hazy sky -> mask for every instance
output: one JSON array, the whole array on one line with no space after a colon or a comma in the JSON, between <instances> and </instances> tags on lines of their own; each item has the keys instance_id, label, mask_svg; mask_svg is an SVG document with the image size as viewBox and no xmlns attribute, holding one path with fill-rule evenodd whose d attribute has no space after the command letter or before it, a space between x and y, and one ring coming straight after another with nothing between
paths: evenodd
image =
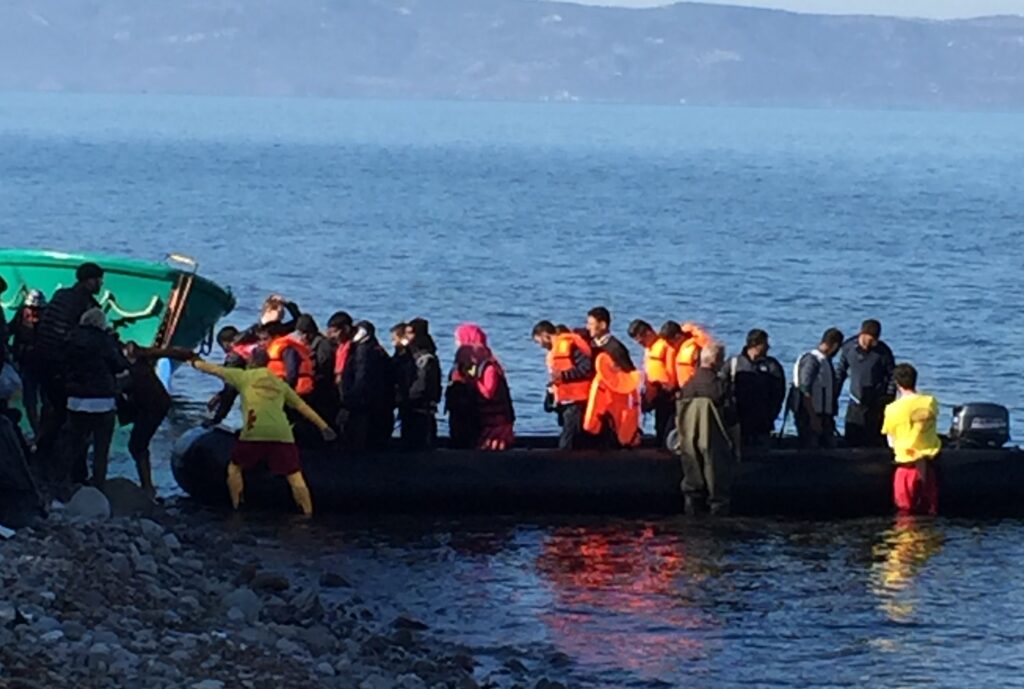
<instances>
[{"instance_id":1,"label":"hazy sky","mask_svg":"<svg viewBox=\"0 0 1024 689\"><path fill-rule=\"evenodd\" d=\"M910 16L937 18L966 17L997 14L1024 14L1024 0L704 0L720 4L728 4L775 8L804 12L835 13L853 13ZM572 0L585 4L643 7L671 4L668 0Z\"/></svg>"}]
</instances>

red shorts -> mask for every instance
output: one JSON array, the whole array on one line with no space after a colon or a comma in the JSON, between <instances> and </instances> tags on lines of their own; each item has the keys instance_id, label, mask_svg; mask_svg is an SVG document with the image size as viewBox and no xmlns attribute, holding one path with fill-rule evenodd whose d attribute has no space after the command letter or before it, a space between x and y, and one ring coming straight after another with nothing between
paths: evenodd
<instances>
[{"instance_id":1,"label":"red shorts","mask_svg":"<svg viewBox=\"0 0 1024 689\"><path fill-rule=\"evenodd\" d=\"M272 474L286 476L301 470L300 455L295 443L250 441L237 441L231 453L230 461L244 470L252 470L266 464Z\"/></svg>"},{"instance_id":2,"label":"red shorts","mask_svg":"<svg viewBox=\"0 0 1024 689\"><path fill-rule=\"evenodd\" d=\"M931 459L923 481L915 464L900 465L896 469L894 477L894 501L898 510L902 513L916 515L937 515L939 486L938 477L934 460Z\"/></svg>"}]
</instances>

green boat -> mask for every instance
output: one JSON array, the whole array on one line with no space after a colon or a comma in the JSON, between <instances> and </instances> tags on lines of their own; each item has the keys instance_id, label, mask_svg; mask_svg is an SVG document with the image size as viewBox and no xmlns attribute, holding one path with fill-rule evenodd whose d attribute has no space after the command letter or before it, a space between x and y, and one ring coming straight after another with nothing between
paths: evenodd
<instances>
[{"instance_id":1,"label":"green boat","mask_svg":"<svg viewBox=\"0 0 1024 689\"><path fill-rule=\"evenodd\" d=\"M129 258L96 254L76 254L36 250L0 249L0 274L9 285L0 303L10 321L30 290L40 290L49 298L57 289L75 284L75 270L84 262L94 262L105 270L103 291L97 297L111 324L124 342L133 341L143 346L163 347L172 346L207 349L212 345L213 331L218 321L234 309L235 300L230 291L197 274L198 263L185 255L172 254L163 262L149 262ZM165 378L169 378L170 370L164 370Z\"/></svg>"}]
</instances>

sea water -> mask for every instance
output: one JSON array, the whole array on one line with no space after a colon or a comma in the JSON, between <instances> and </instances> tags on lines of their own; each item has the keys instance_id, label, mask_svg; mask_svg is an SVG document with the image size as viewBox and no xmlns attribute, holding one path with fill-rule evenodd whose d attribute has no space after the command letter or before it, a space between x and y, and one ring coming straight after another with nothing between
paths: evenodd
<instances>
[{"instance_id":1,"label":"sea water","mask_svg":"<svg viewBox=\"0 0 1024 689\"><path fill-rule=\"evenodd\" d=\"M749 328L765 328L785 370L832 325L852 335L864 318L878 318L897 359L918 366L922 388L940 397L944 426L955 403L992 400L1010 407L1014 424L1024 420L1020 357L1024 134L1018 114L722 109L620 106L0 95L0 245L123 254L158 260L171 251L195 256L202 274L233 289L240 305L227 321L247 326L267 293L282 292L323 323L338 308L374 322L383 335L395 321L427 316L446 363L453 356L452 331L462 320L480 323L508 371L521 433L554 433L555 419L543 412L544 356L529 338L532 324L542 318L579 326L592 305L608 305L621 338L630 319L693 320L706 326L736 352ZM375 606L418 614L439 631L499 659L516 648L536 656L539 673L561 667L580 683L609 686L1004 684L1024 671L1024 603L1014 583L1024 563L1021 523L904 523L885 520L812 524L569 519L552 523L420 521L326 522L287 533L279 545L341 567ZM153 443L162 492L175 491L166 462L173 439L202 419L202 403L217 388L210 380L185 370L175 378L176 410ZM121 451L113 468L131 477L133 469Z\"/></svg>"}]
</instances>

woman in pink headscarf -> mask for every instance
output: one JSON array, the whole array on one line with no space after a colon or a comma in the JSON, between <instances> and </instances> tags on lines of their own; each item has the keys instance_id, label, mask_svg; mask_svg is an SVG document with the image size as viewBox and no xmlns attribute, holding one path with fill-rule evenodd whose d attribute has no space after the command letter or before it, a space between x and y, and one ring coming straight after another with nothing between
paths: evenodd
<instances>
[{"instance_id":1,"label":"woman in pink headscarf","mask_svg":"<svg viewBox=\"0 0 1024 689\"><path fill-rule=\"evenodd\" d=\"M453 447L468 449L472 448L499 451L509 448L514 440L514 410L504 370L487 345L487 335L475 324L465 323L455 330L456 353L446 397L446 409L449 413L450 431Z\"/></svg>"}]
</instances>

